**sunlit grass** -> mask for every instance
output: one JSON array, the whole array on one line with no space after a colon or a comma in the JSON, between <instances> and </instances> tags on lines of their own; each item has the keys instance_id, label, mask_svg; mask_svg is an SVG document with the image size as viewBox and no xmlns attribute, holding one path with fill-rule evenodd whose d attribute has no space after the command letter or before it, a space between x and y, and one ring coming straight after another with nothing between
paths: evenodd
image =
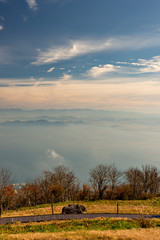
<instances>
[{"instance_id":1,"label":"sunlit grass","mask_svg":"<svg viewBox=\"0 0 160 240\"><path fill-rule=\"evenodd\" d=\"M68 233L64 232L52 233L37 233L17 234L13 234L5 235L7 234L2 234L0 238L2 240L145 240L159 240L160 238L160 229L155 229L150 228L152 229L142 229L122 230L111 230L103 231L95 230L87 231L89 230L72 231Z\"/></svg>"},{"instance_id":2,"label":"sunlit grass","mask_svg":"<svg viewBox=\"0 0 160 240\"><path fill-rule=\"evenodd\" d=\"M95 219L87 219L79 220L53 221L42 223L29 223L25 224L21 223L12 224L0 225L0 233L2 234L6 234L28 233L32 232L34 233L39 232L43 233L52 232L60 232L64 231L67 232L81 230L99 230L103 231L108 230L116 230L140 228L147 228L156 227L156 228L160 227L160 220L155 220L143 219L145 218L130 220L132 219L122 219L102 218L99 218Z\"/></svg>"},{"instance_id":3,"label":"sunlit grass","mask_svg":"<svg viewBox=\"0 0 160 240\"><path fill-rule=\"evenodd\" d=\"M143 214L160 214L160 198L154 198L156 199L147 200L143 200L123 201L118 201L119 205L119 213ZM103 200L101 201L90 201L62 202L54 204L53 203L54 214L61 214L63 206L67 206L70 203L77 203L85 205L88 213L116 213L117 209L117 201L113 201ZM51 204L43 204L45 205L40 205L18 209L14 211L7 211L2 213L2 217L21 216L34 215L38 215L51 214L52 212L51 208Z\"/></svg>"}]
</instances>

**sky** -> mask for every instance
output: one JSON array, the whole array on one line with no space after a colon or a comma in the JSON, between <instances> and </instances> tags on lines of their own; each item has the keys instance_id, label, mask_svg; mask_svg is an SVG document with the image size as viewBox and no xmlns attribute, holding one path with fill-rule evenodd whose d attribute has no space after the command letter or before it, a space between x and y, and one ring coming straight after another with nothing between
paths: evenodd
<instances>
[{"instance_id":1,"label":"sky","mask_svg":"<svg viewBox=\"0 0 160 240\"><path fill-rule=\"evenodd\" d=\"M0 0L0 108L7 108L37 109L41 108L68 109L76 108L81 109L85 108L98 109L146 112L159 112L160 96L159 74L160 68L160 21L159 10L160 4L159 0L136 0L132 1L124 0L101 0L99 1L93 0Z\"/></svg>"},{"instance_id":2,"label":"sky","mask_svg":"<svg viewBox=\"0 0 160 240\"><path fill-rule=\"evenodd\" d=\"M57 164L63 164L73 169L81 180L87 181L89 170L99 163L114 163L122 170L132 166L139 167L143 164L153 164L160 167L159 131L160 127L160 11L160 0L80 0L0 0L0 157L1 167L11 168L19 181L23 181L53 167Z\"/></svg>"}]
</instances>

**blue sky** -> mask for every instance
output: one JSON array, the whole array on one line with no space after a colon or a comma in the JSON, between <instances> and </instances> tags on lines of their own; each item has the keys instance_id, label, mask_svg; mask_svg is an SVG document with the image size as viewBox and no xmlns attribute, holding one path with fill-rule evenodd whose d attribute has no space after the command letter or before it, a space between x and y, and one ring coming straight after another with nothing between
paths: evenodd
<instances>
[{"instance_id":1,"label":"blue sky","mask_svg":"<svg viewBox=\"0 0 160 240\"><path fill-rule=\"evenodd\" d=\"M0 108L13 108L18 107L27 109L30 108L62 108L84 108L109 109L130 111L157 112L159 108L160 100L159 94L160 90L159 82L160 62L160 17L159 12L160 2L157 0L150 1L150 0L133 1L123 0L101 0L99 1L93 0L0 0L0 89L1 93L0 98ZM113 99L113 105L109 99Z\"/></svg>"}]
</instances>

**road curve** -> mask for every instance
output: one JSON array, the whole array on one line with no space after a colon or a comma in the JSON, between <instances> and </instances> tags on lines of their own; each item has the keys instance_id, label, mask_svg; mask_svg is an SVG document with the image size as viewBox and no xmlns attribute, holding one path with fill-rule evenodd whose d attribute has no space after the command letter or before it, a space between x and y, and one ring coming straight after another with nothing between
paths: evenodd
<instances>
[{"instance_id":1,"label":"road curve","mask_svg":"<svg viewBox=\"0 0 160 240\"><path fill-rule=\"evenodd\" d=\"M22 216L14 217L10 217L0 218L0 225L5 224L20 222L23 223L35 222L39 222L55 220L62 220L81 219L92 219L101 217L106 218L127 218L131 219L146 218L150 218L148 219L155 218L160 219L160 215L156 215L148 214L150 215L128 214L118 214L100 213L88 213L86 214L60 214L46 215Z\"/></svg>"}]
</instances>

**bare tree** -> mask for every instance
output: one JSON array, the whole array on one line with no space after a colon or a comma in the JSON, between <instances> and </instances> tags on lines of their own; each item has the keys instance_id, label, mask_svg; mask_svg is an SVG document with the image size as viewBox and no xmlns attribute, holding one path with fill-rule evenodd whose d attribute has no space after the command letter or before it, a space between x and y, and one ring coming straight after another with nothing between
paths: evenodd
<instances>
[{"instance_id":1,"label":"bare tree","mask_svg":"<svg viewBox=\"0 0 160 240\"><path fill-rule=\"evenodd\" d=\"M61 201L69 200L73 200L73 198L74 192L78 190L79 182L77 176L76 178L74 172L67 167L63 166L64 165L60 165L54 168L53 169L53 182L57 184L55 185L58 185L60 190L61 190Z\"/></svg>"},{"instance_id":2,"label":"bare tree","mask_svg":"<svg viewBox=\"0 0 160 240\"><path fill-rule=\"evenodd\" d=\"M106 190L107 186L107 183L108 185L110 181L109 176L109 167L108 165L100 164L95 167L95 168L90 170L90 176L89 180L91 184L94 189L95 193L95 195L98 194L98 198L101 199L103 199L103 195L105 190Z\"/></svg>"},{"instance_id":3,"label":"bare tree","mask_svg":"<svg viewBox=\"0 0 160 240\"><path fill-rule=\"evenodd\" d=\"M144 193L148 193L155 194L159 191L160 183L160 173L157 167L149 165L142 165L142 179L143 189Z\"/></svg>"},{"instance_id":4,"label":"bare tree","mask_svg":"<svg viewBox=\"0 0 160 240\"><path fill-rule=\"evenodd\" d=\"M114 164L110 165L107 167L109 168L109 172L108 174L110 182L111 190L114 190L115 187L120 184L120 178L122 177L123 173L120 171L118 169Z\"/></svg>"},{"instance_id":5,"label":"bare tree","mask_svg":"<svg viewBox=\"0 0 160 240\"><path fill-rule=\"evenodd\" d=\"M143 176L142 173L142 171L137 168L132 168L128 169L125 173L125 178L130 185L132 192L132 197L135 199L141 198L140 197L142 189L142 181L141 181Z\"/></svg>"},{"instance_id":6,"label":"bare tree","mask_svg":"<svg viewBox=\"0 0 160 240\"><path fill-rule=\"evenodd\" d=\"M53 177L53 173L49 171L44 171L42 176L38 177L36 180L37 184L39 187L41 194L42 202L47 203L52 202L52 191Z\"/></svg>"},{"instance_id":7,"label":"bare tree","mask_svg":"<svg viewBox=\"0 0 160 240\"><path fill-rule=\"evenodd\" d=\"M110 165L108 167L109 172L108 170L109 186L106 191L107 197L109 199L111 199L115 194L115 188L120 184L122 175L124 174L120 171L118 169L114 164Z\"/></svg>"},{"instance_id":8,"label":"bare tree","mask_svg":"<svg viewBox=\"0 0 160 240\"><path fill-rule=\"evenodd\" d=\"M54 167L52 171L44 171L43 176L38 178L37 181L39 187L43 197L44 198L46 203L51 202L57 202L61 201L72 200L75 198L75 194L79 191L79 182L77 178L75 176L74 172L67 167L66 167L62 165L57 165L59 166Z\"/></svg>"},{"instance_id":9,"label":"bare tree","mask_svg":"<svg viewBox=\"0 0 160 240\"><path fill-rule=\"evenodd\" d=\"M15 182L15 178L12 177L12 173L11 171L7 169L1 168L0 173L0 215L1 217L2 205L2 201L4 189Z\"/></svg>"}]
</instances>

